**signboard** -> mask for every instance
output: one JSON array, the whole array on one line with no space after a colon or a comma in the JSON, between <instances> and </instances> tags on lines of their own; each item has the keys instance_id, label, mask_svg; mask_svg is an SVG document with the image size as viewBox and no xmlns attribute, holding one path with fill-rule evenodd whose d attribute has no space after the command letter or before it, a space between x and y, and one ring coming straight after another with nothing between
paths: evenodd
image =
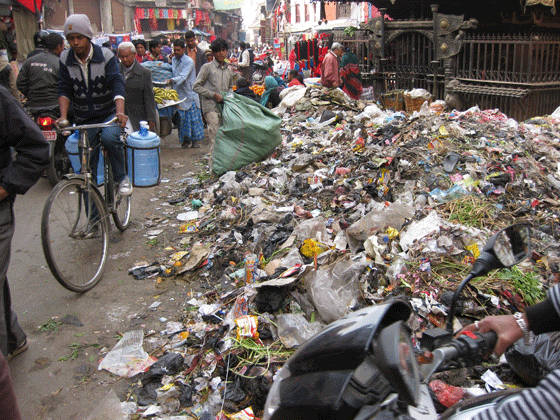
<instances>
[{"instance_id":1,"label":"signboard","mask_svg":"<svg viewBox=\"0 0 560 420\"><path fill-rule=\"evenodd\" d=\"M246 0L214 0L214 10L228 10L237 9L241 8L245 1Z\"/></svg>"}]
</instances>

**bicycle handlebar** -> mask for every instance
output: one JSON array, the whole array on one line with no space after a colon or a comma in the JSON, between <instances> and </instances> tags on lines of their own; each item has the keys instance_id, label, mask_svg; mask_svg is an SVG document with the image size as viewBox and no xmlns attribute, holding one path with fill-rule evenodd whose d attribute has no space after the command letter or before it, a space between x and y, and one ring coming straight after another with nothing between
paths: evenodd
<instances>
[{"instance_id":1,"label":"bicycle handlebar","mask_svg":"<svg viewBox=\"0 0 560 420\"><path fill-rule=\"evenodd\" d=\"M103 123L93 124L86 124L78 126L69 126L62 128L57 128L55 131L60 133L68 131L80 130L84 130L96 128L101 128L118 126L119 125L114 123L119 119L115 115L115 117L108 121Z\"/></svg>"}]
</instances>

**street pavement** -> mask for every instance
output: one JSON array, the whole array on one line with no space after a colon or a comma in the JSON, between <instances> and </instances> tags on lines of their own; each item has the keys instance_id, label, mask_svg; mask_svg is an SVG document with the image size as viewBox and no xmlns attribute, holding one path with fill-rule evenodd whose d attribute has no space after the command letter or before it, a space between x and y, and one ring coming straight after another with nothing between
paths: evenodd
<instances>
[{"instance_id":1,"label":"street pavement","mask_svg":"<svg viewBox=\"0 0 560 420\"><path fill-rule=\"evenodd\" d=\"M111 349L118 340L118 334L133 329L152 330L155 335L161 326L159 318L166 314L171 320L189 291L185 285L169 283L164 289L156 289L153 280L137 281L126 273L136 260L148 259L152 261L158 257L157 251L148 244L143 227L147 217L156 217L162 210L153 198L166 195L174 180L181 179L190 171L198 171L196 164L208 150L207 144L199 149L180 149L175 129L172 134L162 140L161 157L163 182L155 188L134 188L131 227L122 234L112 227L108 265L103 279L94 289L83 294L72 293L59 285L48 269L41 246L40 227L42 210L51 188L46 178L42 178L25 196L18 197L15 206L16 230L12 245L12 256L8 275L13 305L22 326L28 335L29 349L9 362L21 412L25 420L68 419L87 419L95 408L111 389L115 390L121 401L126 399L130 383L97 368L101 351ZM157 313L146 308L157 298L164 303Z\"/></svg>"}]
</instances>

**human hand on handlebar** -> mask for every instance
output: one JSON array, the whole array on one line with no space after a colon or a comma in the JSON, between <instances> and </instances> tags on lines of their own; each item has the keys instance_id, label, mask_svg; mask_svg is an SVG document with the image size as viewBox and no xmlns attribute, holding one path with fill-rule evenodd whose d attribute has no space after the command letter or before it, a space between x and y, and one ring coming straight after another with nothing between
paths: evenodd
<instances>
[{"instance_id":1,"label":"human hand on handlebar","mask_svg":"<svg viewBox=\"0 0 560 420\"><path fill-rule=\"evenodd\" d=\"M490 316L474 323L470 324L463 328L459 334L464 331L468 331L484 333L491 331L493 331L497 334L498 338L496 345L493 352L499 357L514 343L524 336L522 331L513 315L502 315L500 316ZM525 321L527 323L526 318Z\"/></svg>"},{"instance_id":2,"label":"human hand on handlebar","mask_svg":"<svg viewBox=\"0 0 560 420\"><path fill-rule=\"evenodd\" d=\"M122 127L120 128L125 128L128 118L125 114L121 113L117 113L116 115L117 119L117 123Z\"/></svg>"}]
</instances>

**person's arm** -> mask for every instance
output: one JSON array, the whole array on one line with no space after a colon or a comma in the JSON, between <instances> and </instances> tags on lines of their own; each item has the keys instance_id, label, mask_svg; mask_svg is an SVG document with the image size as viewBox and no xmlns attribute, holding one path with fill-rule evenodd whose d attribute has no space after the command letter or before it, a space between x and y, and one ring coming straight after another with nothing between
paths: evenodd
<instances>
[{"instance_id":1,"label":"person's arm","mask_svg":"<svg viewBox=\"0 0 560 420\"><path fill-rule=\"evenodd\" d=\"M179 74L171 79L174 84L176 85L180 85L184 83L187 79L190 73L194 68L194 62L191 58L187 56L187 57L183 56L182 60L187 64L182 67L182 68Z\"/></svg>"},{"instance_id":2,"label":"person's arm","mask_svg":"<svg viewBox=\"0 0 560 420\"><path fill-rule=\"evenodd\" d=\"M205 63L202 67L199 73L193 86L193 91L204 97L209 99L213 99L215 94L212 90L208 89L205 85L208 79L210 72L209 65Z\"/></svg>"},{"instance_id":3,"label":"person's arm","mask_svg":"<svg viewBox=\"0 0 560 420\"><path fill-rule=\"evenodd\" d=\"M117 59L113 55L107 62L105 66L105 72L109 88L112 92L115 103L117 121L123 129L126 125L128 118L125 114L125 105L124 101L125 89L125 85L124 80L118 65Z\"/></svg>"},{"instance_id":4,"label":"person's arm","mask_svg":"<svg viewBox=\"0 0 560 420\"><path fill-rule=\"evenodd\" d=\"M19 91L27 98L29 94L29 64L27 60L22 66L18 74L16 81L16 86Z\"/></svg>"},{"instance_id":5,"label":"person's arm","mask_svg":"<svg viewBox=\"0 0 560 420\"><path fill-rule=\"evenodd\" d=\"M548 374L536 387L526 389L516 395L516 398L507 402L492 406L488 409L476 415L472 420L523 420L546 419L560 419L560 369L556 369Z\"/></svg>"},{"instance_id":6,"label":"person's arm","mask_svg":"<svg viewBox=\"0 0 560 420\"><path fill-rule=\"evenodd\" d=\"M9 163L0 181L0 186L4 191L3 196L18 194L23 194L36 183L47 165L49 160L49 145L41 131L37 125L18 104L14 98L4 88L0 93L0 107L3 111L0 117L0 140L16 151L15 159Z\"/></svg>"},{"instance_id":7,"label":"person's arm","mask_svg":"<svg viewBox=\"0 0 560 420\"><path fill-rule=\"evenodd\" d=\"M63 120L67 120L68 111L71 101L73 90L71 78L68 69L61 59L58 76L59 81L58 88L58 97L60 112L60 118L55 122L57 123Z\"/></svg>"},{"instance_id":8,"label":"person's arm","mask_svg":"<svg viewBox=\"0 0 560 420\"><path fill-rule=\"evenodd\" d=\"M522 320L533 333L538 334L555 331L560 331L560 285L558 284L549 289L546 300L527 308L522 316ZM494 331L498 336L498 340L494 352L499 356L505 352L511 345L524 336L524 333L513 315L503 315L487 317L476 323L468 325L464 330L475 331L483 333Z\"/></svg>"}]
</instances>

